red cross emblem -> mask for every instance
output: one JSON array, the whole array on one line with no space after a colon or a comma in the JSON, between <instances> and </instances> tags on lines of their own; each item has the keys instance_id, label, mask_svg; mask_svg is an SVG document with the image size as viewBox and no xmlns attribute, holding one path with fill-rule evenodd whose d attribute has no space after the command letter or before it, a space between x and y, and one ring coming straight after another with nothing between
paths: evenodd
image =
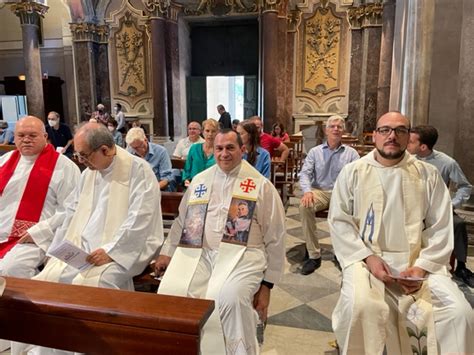
<instances>
[{"instance_id":1,"label":"red cross emblem","mask_svg":"<svg viewBox=\"0 0 474 355\"><path fill-rule=\"evenodd\" d=\"M247 178L247 179L240 183L240 188L246 193L248 193L256 188L256 186L253 180L249 178Z\"/></svg>"}]
</instances>

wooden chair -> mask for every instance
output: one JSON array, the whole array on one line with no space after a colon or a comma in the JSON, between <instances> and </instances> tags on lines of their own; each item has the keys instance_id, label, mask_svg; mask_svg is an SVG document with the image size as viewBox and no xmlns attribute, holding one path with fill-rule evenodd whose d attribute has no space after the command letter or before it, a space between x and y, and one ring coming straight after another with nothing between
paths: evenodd
<instances>
[{"instance_id":1,"label":"wooden chair","mask_svg":"<svg viewBox=\"0 0 474 355\"><path fill-rule=\"evenodd\" d=\"M111 289L79 286L7 277L6 288L0 300L0 338L31 344L90 354L199 354L201 329L214 309L214 302L207 300L142 293Z\"/></svg>"},{"instance_id":2,"label":"wooden chair","mask_svg":"<svg viewBox=\"0 0 474 355\"><path fill-rule=\"evenodd\" d=\"M288 207L289 201L289 182L285 179L288 175L288 165L287 161L281 162L272 161L271 166L271 175L270 179L273 184L279 193L286 211Z\"/></svg>"},{"instance_id":3,"label":"wooden chair","mask_svg":"<svg viewBox=\"0 0 474 355\"><path fill-rule=\"evenodd\" d=\"M183 196L184 196L184 192L173 192L161 191L161 206L163 219L175 219L179 214L179 205Z\"/></svg>"}]
</instances>

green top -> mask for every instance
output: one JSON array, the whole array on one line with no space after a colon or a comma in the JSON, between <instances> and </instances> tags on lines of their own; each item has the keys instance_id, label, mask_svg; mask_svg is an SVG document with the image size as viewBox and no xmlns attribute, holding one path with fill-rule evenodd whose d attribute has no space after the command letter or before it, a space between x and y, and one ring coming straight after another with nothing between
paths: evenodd
<instances>
[{"instance_id":1,"label":"green top","mask_svg":"<svg viewBox=\"0 0 474 355\"><path fill-rule=\"evenodd\" d=\"M213 153L210 157L206 157L203 148L203 143L196 143L191 146L188 154L182 176L183 181L187 180L191 181L194 177L194 176L212 166L216 164Z\"/></svg>"}]
</instances>

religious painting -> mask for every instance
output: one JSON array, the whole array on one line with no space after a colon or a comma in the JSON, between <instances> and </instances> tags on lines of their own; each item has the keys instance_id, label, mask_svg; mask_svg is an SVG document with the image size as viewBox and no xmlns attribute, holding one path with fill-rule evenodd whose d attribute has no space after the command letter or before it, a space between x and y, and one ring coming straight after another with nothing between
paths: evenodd
<instances>
[{"instance_id":1,"label":"religious painting","mask_svg":"<svg viewBox=\"0 0 474 355\"><path fill-rule=\"evenodd\" d=\"M247 200L233 197L231 203L226 222L224 234L222 240L223 242L227 242L244 245L247 245L253 213L255 209L256 201Z\"/></svg>"},{"instance_id":2,"label":"religious painting","mask_svg":"<svg viewBox=\"0 0 474 355\"><path fill-rule=\"evenodd\" d=\"M206 214L207 204L194 204L188 206L179 245L187 247L194 247L198 248L202 247L202 242L204 230L204 225Z\"/></svg>"}]
</instances>

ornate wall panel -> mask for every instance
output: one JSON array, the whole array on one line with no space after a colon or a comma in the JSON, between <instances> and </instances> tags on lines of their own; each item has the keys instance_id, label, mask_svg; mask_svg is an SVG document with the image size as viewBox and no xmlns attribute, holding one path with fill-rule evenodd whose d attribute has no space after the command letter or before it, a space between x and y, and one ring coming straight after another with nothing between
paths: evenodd
<instances>
[{"instance_id":1,"label":"ornate wall panel","mask_svg":"<svg viewBox=\"0 0 474 355\"><path fill-rule=\"evenodd\" d=\"M294 110L296 114L325 113L347 113L347 108L349 43L348 38L349 26L345 10L338 11L335 4L325 0L311 6L308 13L303 12L301 21L298 27L298 46L296 56L298 58L296 76L296 106Z\"/></svg>"},{"instance_id":2,"label":"ornate wall panel","mask_svg":"<svg viewBox=\"0 0 474 355\"><path fill-rule=\"evenodd\" d=\"M150 75L151 71L150 60L150 37L149 30L147 26L147 17L143 16L142 12L135 9L128 4L129 3L125 1L121 9L110 14L106 21L110 26L109 59L111 71L111 89L113 101L120 102L127 112L127 116L142 116L146 117L151 115L152 84Z\"/></svg>"}]
</instances>

